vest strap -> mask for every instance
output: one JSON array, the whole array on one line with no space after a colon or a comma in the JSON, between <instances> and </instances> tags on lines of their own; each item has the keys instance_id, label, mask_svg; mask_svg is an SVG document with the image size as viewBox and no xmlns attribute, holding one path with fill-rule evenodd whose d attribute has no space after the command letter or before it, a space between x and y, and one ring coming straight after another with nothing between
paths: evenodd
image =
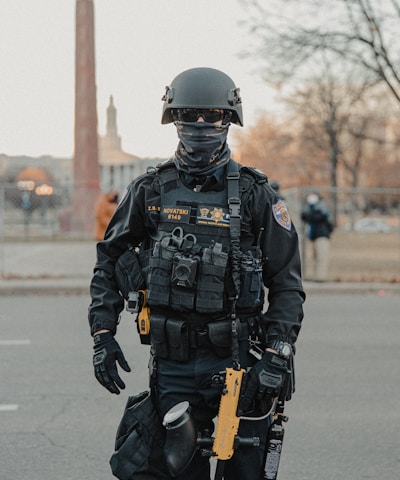
<instances>
[{"instance_id":1,"label":"vest strap","mask_svg":"<svg viewBox=\"0 0 400 480\"><path fill-rule=\"evenodd\" d=\"M236 313L235 309L236 303L240 293L240 228L241 218L240 211L241 203L239 191L240 175L238 164L232 160L229 161L227 176L228 203L230 214L230 233L232 256L232 276L235 289L235 299L232 306L231 321L231 345L233 364L234 370L240 370L239 348Z\"/></svg>"}]
</instances>

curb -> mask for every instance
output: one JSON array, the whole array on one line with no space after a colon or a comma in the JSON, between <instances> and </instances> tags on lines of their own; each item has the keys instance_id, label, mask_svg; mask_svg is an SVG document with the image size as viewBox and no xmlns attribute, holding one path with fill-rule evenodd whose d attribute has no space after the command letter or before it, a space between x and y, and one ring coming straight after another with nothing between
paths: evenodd
<instances>
[{"instance_id":1,"label":"curb","mask_svg":"<svg viewBox=\"0 0 400 480\"><path fill-rule=\"evenodd\" d=\"M0 279L0 296L25 295L89 295L90 279L76 278L69 278L55 279L47 278L45 279L40 278L36 279Z\"/></svg>"},{"instance_id":2,"label":"curb","mask_svg":"<svg viewBox=\"0 0 400 480\"><path fill-rule=\"evenodd\" d=\"M392 294L400 294L400 284L396 283L395 284L389 283L369 283L365 282L359 283L345 282L347 283L335 282L318 283L308 282L304 282L303 284L306 294L341 294L339 295L348 294L377 294L381 296Z\"/></svg>"},{"instance_id":3,"label":"curb","mask_svg":"<svg viewBox=\"0 0 400 480\"><path fill-rule=\"evenodd\" d=\"M0 279L0 296L25 295L85 295L89 295L89 291L91 278L74 277L52 278L29 278L7 279ZM303 284L306 294L377 294L382 296L392 294L400 294L400 284L396 283L373 283L331 282L317 283L304 281Z\"/></svg>"}]
</instances>

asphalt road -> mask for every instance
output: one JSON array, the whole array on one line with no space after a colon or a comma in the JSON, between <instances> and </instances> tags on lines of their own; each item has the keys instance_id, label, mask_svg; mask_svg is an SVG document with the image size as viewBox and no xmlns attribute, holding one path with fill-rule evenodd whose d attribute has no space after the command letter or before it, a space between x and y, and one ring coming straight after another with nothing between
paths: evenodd
<instances>
[{"instance_id":1,"label":"asphalt road","mask_svg":"<svg viewBox=\"0 0 400 480\"><path fill-rule=\"evenodd\" d=\"M88 300L86 296L28 296L1 297L0 327L0 478L10 480L104 480L113 478L108 463L113 447L115 431L128 395L147 389L147 347L140 346L130 314L124 313L120 327L118 339L133 370L131 374L123 374L128 388L119 396L111 395L97 383L92 374L92 343L86 319ZM400 298L394 295L310 295L305 306L306 317L298 344L296 359L297 392L285 411L289 415L279 476L279 480L358 480L369 479L392 480L399 477L400 463L400 364L399 360L400 334L399 314Z\"/></svg>"}]
</instances>

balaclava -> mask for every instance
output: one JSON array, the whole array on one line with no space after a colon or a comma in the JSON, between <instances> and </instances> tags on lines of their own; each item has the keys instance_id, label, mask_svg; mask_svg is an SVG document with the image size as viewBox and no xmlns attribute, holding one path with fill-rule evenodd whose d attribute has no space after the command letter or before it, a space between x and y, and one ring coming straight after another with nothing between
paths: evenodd
<instances>
[{"instance_id":1,"label":"balaclava","mask_svg":"<svg viewBox=\"0 0 400 480\"><path fill-rule=\"evenodd\" d=\"M230 150L227 144L227 137L229 124L216 126L212 123L202 122L186 122L176 121L175 123L180 141L176 151L174 161L177 168L184 172L194 176L203 176L210 175L218 168L228 163L230 156Z\"/></svg>"}]
</instances>

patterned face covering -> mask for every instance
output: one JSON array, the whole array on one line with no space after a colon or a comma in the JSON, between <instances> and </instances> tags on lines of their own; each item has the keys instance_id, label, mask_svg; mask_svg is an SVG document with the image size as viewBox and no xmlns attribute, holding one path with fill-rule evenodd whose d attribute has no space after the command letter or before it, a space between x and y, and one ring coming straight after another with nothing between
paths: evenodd
<instances>
[{"instance_id":1,"label":"patterned face covering","mask_svg":"<svg viewBox=\"0 0 400 480\"><path fill-rule=\"evenodd\" d=\"M175 123L180 141L176 150L174 162L178 169L192 175L209 175L218 168L228 162L230 157L230 151L226 142L229 125L216 126L212 123L200 122L181 122L177 121Z\"/></svg>"}]
</instances>

